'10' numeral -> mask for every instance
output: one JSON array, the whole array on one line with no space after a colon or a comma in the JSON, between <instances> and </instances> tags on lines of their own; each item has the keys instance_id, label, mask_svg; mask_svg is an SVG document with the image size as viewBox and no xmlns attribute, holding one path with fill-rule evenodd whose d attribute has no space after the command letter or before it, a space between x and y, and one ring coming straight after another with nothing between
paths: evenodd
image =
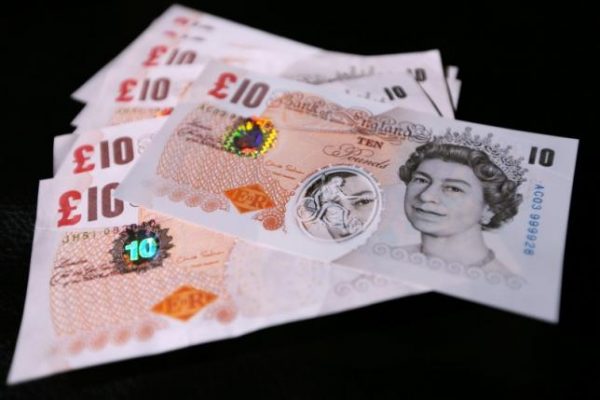
<instances>
[{"instance_id":1,"label":"'10' numeral","mask_svg":"<svg viewBox=\"0 0 600 400\"><path fill-rule=\"evenodd\" d=\"M103 169L111 167L111 154L113 163L119 165L123 165L132 161L134 157L133 140L129 137L122 137L112 141L112 152L110 151L109 142L105 140L100 142L100 158L100 167ZM94 170L95 166L94 162L88 162L91 158L95 150L94 146L89 144L78 146L73 152L75 167L73 171L75 174L87 172Z\"/></svg>"},{"instance_id":2,"label":"'10' numeral","mask_svg":"<svg viewBox=\"0 0 600 400\"><path fill-rule=\"evenodd\" d=\"M150 98L151 100L158 101L164 100L168 96L170 85L170 80L167 78L159 78L155 80L145 79L142 81L142 85L138 95L138 100L144 101ZM138 79L127 79L122 81L119 87L119 93L115 100L118 102L128 102L134 100L134 96L130 93L138 86Z\"/></svg>"},{"instance_id":3,"label":"'10' numeral","mask_svg":"<svg viewBox=\"0 0 600 400\"><path fill-rule=\"evenodd\" d=\"M528 159L529 164L535 164L537 159L537 163L543 166L548 167L553 165L554 158L555 154L554 150L547 148L541 149L538 157L538 147L532 147L530 152L529 161Z\"/></svg>"},{"instance_id":4,"label":"'10' numeral","mask_svg":"<svg viewBox=\"0 0 600 400\"><path fill-rule=\"evenodd\" d=\"M229 101L232 103L237 105L240 99L243 105L249 108L254 108L259 106L264 99L270 87L265 83L261 82L251 83L250 79L244 79L239 86ZM221 74L215 83L214 86L208 93L218 99L225 99L228 95L227 90L230 84L236 83L238 79L236 75L232 73L227 72Z\"/></svg>"},{"instance_id":5,"label":"'10' numeral","mask_svg":"<svg viewBox=\"0 0 600 400\"><path fill-rule=\"evenodd\" d=\"M87 200L88 204L87 211L87 221L96 221L98 218L98 199L100 202L102 215L106 218L113 218L121 215L124 209L124 205L123 201L113 198L112 193L118 185L117 181L106 185L101 190L100 200L98 197L98 187L94 186L88 188L87 193ZM75 225L80 222L82 215L75 212L78 208L78 204L74 204L82 199L82 193L76 190L70 190L63 193L59 199L59 212L61 216L57 223L57 227Z\"/></svg>"},{"instance_id":6,"label":"'10' numeral","mask_svg":"<svg viewBox=\"0 0 600 400\"><path fill-rule=\"evenodd\" d=\"M400 86L394 86L390 88L384 88L385 93L386 93L390 100L393 100L397 98L403 98L407 97L407 95L403 88Z\"/></svg>"},{"instance_id":7,"label":"'10' numeral","mask_svg":"<svg viewBox=\"0 0 600 400\"><path fill-rule=\"evenodd\" d=\"M157 254L158 248L157 241L152 237L141 240L142 241L134 240L127 244L124 248L129 254L129 260L134 262L139 260L140 258L145 259L151 259Z\"/></svg>"}]
</instances>

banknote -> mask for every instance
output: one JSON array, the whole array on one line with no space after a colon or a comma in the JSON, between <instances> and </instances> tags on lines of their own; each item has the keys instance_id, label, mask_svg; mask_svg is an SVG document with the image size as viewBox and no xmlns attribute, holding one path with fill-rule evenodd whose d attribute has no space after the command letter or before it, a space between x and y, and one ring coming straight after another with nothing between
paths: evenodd
<instances>
[{"instance_id":1,"label":"banknote","mask_svg":"<svg viewBox=\"0 0 600 400\"><path fill-rule=\"evenodd\" d=\"M320 84L328 88L337 88L342 90L347 94L375 101L393 104L396 106L432 114L438 114L437 110L416 80L408 74L404 73L397 73L393 74L378 74L349 80L345 80Z\"/></svg>"},{"instance_id":2,"label":"banknote","mask_svg":"<svg viewBox=\"0 0 600 400\"><path fill-rule=\"evenodd\" d=\"M439 115L451 118L454 116L453 109L443 69L440 52L436 49L431 51L371 56L365 56L333 52L322 52L299 60L286 70L281 76L292 79L315 84L328 82L345 81L378 74L393 73L403 73L410 74L420 86L423 93L427 95L431 103L436 109Z\"/></svg>"},{"instance_id":3,"label":"banknote","mask_svg":"<svg viewBox=\"0 0 600 400\"><path fill-rule=\"evenodd\" d=\"M181 65L191 65L212 59L225 63L244 67L249 69L268 74L279 74L300 58L313 53L312 49L309 53L296 50L295 46L291 45L287 42L289 47L271 46L262 46L258 43L253 44L249 43L247 38L238 38L234 37L228 38L221 37L204 40L191 39L175 35L158 33L144 35L144 42L128 51L121 61L112 67L127 66L136 67L142 69L151 69L155 67L165 67Z\"/></svg>"},{"instance_id":4,"label":"banknote","mask_svg":"<svg viewBox=\"0 0 600 400\"><path fill-rule=\"evenodd\" d=\"M77 125L76 132L88 131L93 129L130 122L161 117L170 114L176 104L190 96L190 88L205 67L205 64L181 65L170 67L159 67L141 70L131 67L111 69L108 73L101 89L92 102L88 103L72 123ZM424 102L418 92L411 92L411 97L406 100L404 104L419 106ZM344 94L345 89L338 86L325 89L332 93ZM357 104L369 103L369 100L357 100ZM388 106L377 108L381 111L388 110ZM307 85L299 83L299 88Z\"/></svg>"},{"instance_id":5,"label":"banknote","mask_svg":"<svg viewBox=\"0 0 600 400\"><path fill-rule=\"evenodd\" d=\"M446 66L446 80L452 103L453 109L456 111L460 95L462 84L461 80L458 79L459 68L455 66Z\"/></svg>"},{"instance_id":6,"label":"banknote","mask_svg":"<svg viewBox=\"0 0 600 400\"><path fill-rule=\"evenodd\" d=\"M192 83L200 74L205 64L198 64L194 65L181 65L169 68L159 67L152 69L139 70L135 68L127 68L111 69L106 75L105 80L94 101L88 103L84 109L77 115L72 123L77 126L76 132L86 131L107 126L168 115L176 104L185 96Z\"/></svg>"},{"instance_id":7,"label":"banknote","mask_svg":"<svg viewBox=\"0 0 600 400\"><path fill-rule=\"evenodd\" d=\"M333 80L347 80L352 78L384 72L410 72L417 81L421 90L438 113L451 117L452 111L447 89L455 89L454 85L448 86L444 79L439 52L435 51L368 57L326 51L263 32L184 7L172 6L160 17L113 62L94 77L74 94L74 98L89 102L94 100L109 70L126 66L142 70L163 66L204 63L208 58L267 74L284 74L289 77L313 83L329 82Z\"/></svg>"},{"instance_id":8,"label":"banknote","mask_svg":"<svg viewBox=\"0 0 600 400\"><path fill-rule=\"evenodd\" d=\"M102 87L95 96L75 118L71 123L77 127L77 132L85 131L100 127L167 115L177 103L186 96L188 88L201 73L209 58L205 57L191 65L180 65L142 69L132 65L119 68L113 68L107 73ZM404 72L393 74L380 74L322 84L330 89L343 91L349 94L376 101L393 102L400 106L424 112L439 113L438 109L416 80L410 75ZM254 71L276 73L292 62L278 53L270 56L263 51L256 52L251 49L237 52L236 58L227 55L227 51L221 56L221 51L217 49L211 53L212 59Z\"/></svg>"},{"instance_id":9,"label":"banknote","mask_svg":"<svg viewBox=\"0 0 600 400\"><path fill-rule=\"evenodd\" d=\"M82 132L76 135L63 135L56 138L54 143L58 143L58 147L68 145L67 150L61 150L61 153L55 152L55 157L60 157L55 163L56 167L55 176L67 176L106 170L111 171L121 169L128 170L150 144L153 137L160 129L168 117L159 117L153 119L138 121Z\"/></svg>"},{"instance_id":10,"label":"banknote","mask_svg":"<svg viewBox=\"0 0 600 400\"><path fill-rule=\"evenodd\" d=\"M190 91L194 101L179 105L116 193L120 198L229 234L295 254L376 272L432 287L436 290L547 320L556 320L569 204L578 140L505 129L448 119L398 108L382 113L330 99L316 87L300 89L291 83L287 92L282 81L211 63Z\"/></svg>"},{"instance_id":11,"label":"banknote","mask_svg":"<svg viewBox=\"0 0 600 400\"><path fill-rule=\"evenodd\" d=\"M56 174L60 166L66 158L68 153L76 139L77 135L70 133L55 136L53 142L53 174Z\"/></svg>"},{"instance_id":12,"label":"banknote","mask_svg":"<svg viewBox=\"0 0 600 400\"><path fill-rule=\"evenodd\" d=\"M215 49L214 43L219 42L218 48L229 48L235 50L229 53L235 59L241 51L274 51L284 55L293 55L299 58L318 53L320 49L243 25L180 5L172 5L160 16L135 40L113 60L92 77L71 96L77 100L84 102L92 101L101 86L109 69L125 64L137 65L141 68L150 68L156 66L191 64L198 62L200 57L212 54ZM273 59L273 66L281 59ZM269 59L265 53L265 61Z\"/></svg>"},{"instance_id":13,"label":"banknote","mask_svg":"<svg viewBox=\"0 0 600 400\"><path fill-rule=\"evenodd\" d=\"M13 383L69 370L137 356L153 354L191 345L240 335L264 327L346 310L390 299L424 292L425 288L407 284L379 275L331 265L250 244L120 200L113 195L119 182L151 139L151 128L160 129L162 121L154 120L126 124L77 134L55 179L41 181L27 298L16 350L8 380Z\"/></svg>"},{"instance_id":14,"label":"banknote","mask_svg":"<svg viewBox=\"0 0 600 400\"><path fill-rule=\"evenodd\" d=\"M81 131L167 114L180 99L185 96L186 90L200 73L209 60L215 60L227 64L267 74L279 74L299 56L297 54L277 52L246 47L230 46L212 41L210 45L204 43L202 49L192 48L188 49L181 45L175 50L179 57L186 57L194 62L175 62L171 64L156 66L159 52L153 47L145 61L126 63L112 67L104 75L102 84L80 113L70 122ZM144 64L152 67L142 68ZM176 57L168 54L167 58ZM127 58L135 57L134 53ZM143 58L140 54L139 59Z\"/></svg>"}]
</instances>

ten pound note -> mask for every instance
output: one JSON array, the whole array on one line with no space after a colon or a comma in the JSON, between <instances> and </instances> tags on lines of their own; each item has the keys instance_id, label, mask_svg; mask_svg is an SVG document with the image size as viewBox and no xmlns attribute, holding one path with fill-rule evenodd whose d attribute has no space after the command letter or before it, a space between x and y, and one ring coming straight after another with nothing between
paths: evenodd
<instances>
[{"instance_id":1,"label":"ten pound note","mask_svg":"<svg viewBox=\"0 0 600 400\"><path fill-rule=\"evenodd\" d=\"M199 343L235 336L268 326L350 309L390 299L423 292L424 289L375 274L330 265L253 245L117 199L113 194L124 175L137 160L164 122L164 118L87 131L75 136L54 179L41 181L28 289L23 319L9 377L9 384L59 372L131 357L158 353Z\"/></svg>"},{"instance_id":2,"label":"ten pound note","mask_svg":"<svg viewBox=\"0 0 600 400\"><path fill-rule=\"evenodd\" d=\"M191 90L190 100L178 106L116 193L118 197L213 229L290 253L380 273L427 286L446 293L547 320L557 321L564 244L577 147L576 140L510 130L442 118L398 108L382 113L383 103L360 103L351 97L333 96L317 87L263 76L211 62Z\"/></svg>"}]
</instances>

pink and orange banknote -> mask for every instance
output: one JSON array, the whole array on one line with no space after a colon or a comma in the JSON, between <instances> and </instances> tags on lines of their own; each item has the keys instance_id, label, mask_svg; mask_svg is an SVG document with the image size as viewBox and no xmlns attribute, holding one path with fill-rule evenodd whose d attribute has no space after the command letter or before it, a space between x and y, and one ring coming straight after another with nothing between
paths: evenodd
<instances>
[{"instance_id":1,"label":"pink and orange banknote","mask_svg":"<svg viewBox=\"0 0 600 400\"><path fill-rule=\"evenodd\" d=\"M315 87L268 77L212 62L190 89L190 98L175 109L142 157L117 190L118 197L251 242L300 256L378 273L431 288L438 291L550 321L557 321L564 246L578 140L504 129L448 119L378 103L360 103L358 98L338 96Z\"/></svg>"},{"instance_id":2,"label":"pink and orange banknote","mask_svg":"<svg viewBox=\"0 0 600 400\"><path fill-rule=\"evenodd\" d=\"M54 178L40 182L36 227L25 311L9 379L13 383L83 367L131 357L158 353L200 343L237 336L260 328L364 306L377 302L423 292L424 288L399 282L380 275L343 268L254 245L116 198L114 192L128 171L137 161L166 120L160 118L85 132L75 137L57 137L58 146L69 147Z\"/></svg>"}]
</instances>

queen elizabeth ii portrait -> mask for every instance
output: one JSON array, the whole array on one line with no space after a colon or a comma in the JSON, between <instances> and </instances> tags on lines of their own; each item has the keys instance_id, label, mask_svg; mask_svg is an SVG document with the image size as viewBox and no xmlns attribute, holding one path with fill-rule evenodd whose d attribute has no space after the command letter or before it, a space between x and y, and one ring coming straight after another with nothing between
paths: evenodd
<instances>
[{"instance_id":1,"label":"queen elizabeth ii portrait","mask_svg":"<svg viewBox=\"0 0 600 400\"><path fill-rule=\"evenodd\" d=\"M517 214L523 196L517 192L525 171L519 165L521 160L515 160L508 153L510 147L502 148L491 143L492 133L483 139L478 136L472 136L468 128L463 134L448 132L416 148L404 165L399 168L399 177L406 184L404 210L412 227L421 233L421 243L404 248L410 253L421 253L427 257L434 257L468 267L476 267L486 271L512 275L511 271L496 257L494 251L488 247L482 232L499 228Z\"/></svg>"}]
</instances>

